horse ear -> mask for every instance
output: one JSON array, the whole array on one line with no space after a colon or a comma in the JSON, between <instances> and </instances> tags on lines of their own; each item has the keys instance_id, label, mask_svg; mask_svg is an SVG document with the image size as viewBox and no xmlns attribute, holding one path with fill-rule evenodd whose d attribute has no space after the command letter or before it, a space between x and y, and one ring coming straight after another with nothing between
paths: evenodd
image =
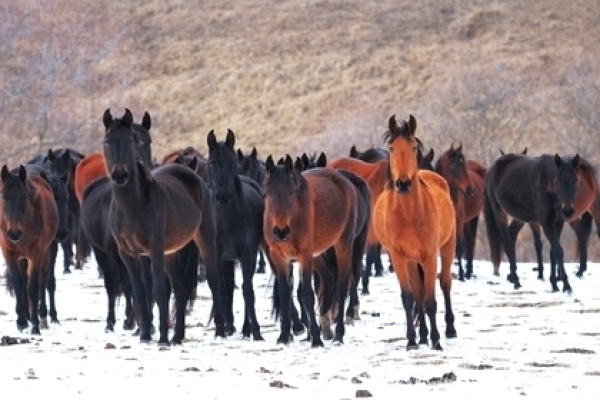
<instances>
[{"instance_id":1,"label":"horse ear","mask_svg":"<svg viewBox=\"0 0 600 400\"><path fill-rule=\"evenodd\" d=\"M503 155L504 157L505 153L502 149L499 149L499 151L502 157Z\"/></svg>"},{"instance_id":2,"label":"horse ear","mask_svg":"<svg viewBox=\"0 0 600 400\"><path fill-rule=\"evenodd\" d=\"M310 160L306 153L303 153L301 157L301 160L304 165L305 168L308 168L310 164Z\"/></svg>"},{"instance_id":3,"label":"horse ear","mask_svg":"<svg viewBox=\"0 0 600 400\"><path fill-rule=\"evenodd\" d=\"M48 149L47 158L47 160L52 161L54 161L55 157L55 155L53 151L51 150L53 149Z\"/></svg>"},{"instance_id":4,"label":"horse ear","mask_svg":"<svg viewBox=\"0 0 600 400\"><path fill-rule=\"evenodd\" d=\"M323 152L321 152L317 160L317 166L320 167L326 167L327 163L327 159L325 153Z\"/></svg>"},{"instance_id":5,"label":"horse ear","mask_svg":"<svg viewBox=\"0 0 600 400\"><path fill-rule=\"evenodd\" d=\"M457 148L456 150L459 152L462 152L463 148L463 146L462 141Z\"/></svg>"},{"instance_id":6,"label":"horse ear","mask_svg":"<svg viewBox=\"0 0 600 400\"><path fill-rule=\"evenodd\" d=\"M393 134L397 128L397 123L395 115L393 115L389 118L388 123L388 127L390 134Z\"/></svg>"},{"instance_id":7,"label":"horse ear","mask_svg":"<svg viewBox=\"0 0 600 400\"><path fill-rule=\"evenodd\" d=\"M302 172L303 170L307 169L307 165L304 162L300 157L297 157L295 163L294 162L294 167L298 172Z\"/></svg>"},{"instance_id":8,"label":"horse ear","mask_svg":"<svg viewBox=\"0 0 600 400\"><path fill-rule=\"evenodd\" d=\"M207 142L209 149L209 151L213 149L217 144L217 140L213 129L208 133L207 138Z\"/></svg>"},{"instance_id":9,"label":"horse ear","mask_svg":"<svg viewBox=\"0 0 600 400\"><path fill-rule=\"evenodd\" d=\"M227 130L226 141L226 145L232 149L234 148L235 142L235 136L234 132L230 129Z\"/></svg>"},{"instance_id":10,"label":"horse ear","mask_svg":"<svg viewBox=\"0 0 600 400\"><path fill-rule=\"evenodd\" d=\"M560 156L557 154L555 154L554 159L554 163L557 168L560 168L562 164L562 160Z\"/></svg>"},{"instance_id":11,"label":"horse ear","mask_svg":"<svg viewBox=\"0 0 600 400\"><path fill-rule=\"evenodd\" d=\"M151 118L148 112L145 112L142 119L142 124L141 124L146 130L150 130L151 126Z\"/></svg>"},{"instance_id":12,"label":"horse ear","mask_svg":"<svg viewBox=\"0 0 600 400\"><path fill-rule=\"evenodd\" d=\"M244 156L242 151L238 148L236 152L239 163L240 162L244 161Z\"/></svg>"},{"instance_id":13,"label":"horse ear","mask_svg":"<svg viewBox=\"0 0 600 400\"><path fill-rule=\"evenodd\" d=\"M183 164L183 159L182 161L181 155L178 154L174 160L173 159L173 163L178 164Z\"/></svg>"},{"instance_id":14,"label":"horse ear","mask_svg":"<svg viewBox=\"0 0 600 400\"><path fill-rule=\"evenodd\" d=\"M131 111L127 108L125 108L125 112L121 120L123 124L124 124L128 127L131 127L133 123L133 117Z\"/></svg>"},{"instance_id":15,"label":"horse ear","mask_svg":"<svg viewBox=\"0 0 600 400\"><path fill-rule=\"evenodd\" d=\"M432 147L426 157L426 159L429 163L433 163L432 162L434 158L434 150Z\"/></svg>"},{"instance_id":16,"label":"horse ear","mask_svg":"<svg viewBox=\"0 0 600 400\"><path fill-rule=\"evenodd\" d=\"M49 179L45 171L43 170L41 171L40 172L39 176L48 183L50 183Z\"/></svg>"},{"instance_id":17,"label":"horse ear","mask_svg":"<svg viewBox=\"0 0 600 400\"><path fill-rule=\"evenodd\" d=\"M526 155L528 151L528 147L525 147L523 151L522 152L523 155Z\"/></svg>"},{"instance_id":18,"label":"horse ear","mask_svg":"<svg viewBox=\"0 0 600 400\"><path fill-rule=\"evenodd\" d=\"M107 130L113 121L113 118L110 112L110 108L109 108L105 110L103 117L103 124Z\"/></svg>"},{"instance_id":19,"label":"horse ear","mask_svg":"<svg viewBox=\"0 0 600 400\"><path fill-rule=\"evenodd\" d=\"M9 176L9 171L7 165L8 164L4 164L1 171L0 175L1 175L2 182L5 183L7 180Z\"/></svg>"},{"instance_id":20,"label":"horse ear","mask_svg":"<svg viewBox=\"0 0 600 400\"><path fill-rule=\"evenodd\" d=\"M265 163L265 167L267 174L268 174L272 173L275 169L276 167L273 161L272 155L269 155L266 160Z\"/></svg>"},{"instance_id":21,"label":"horse ear","mask_svg":"<svg viewBox=\"0 0 600 400\"><path fill-rule=\"evenodd\" d=\"M350 150L349 157L356 158L358 158L358 151L355 145L353 145Z\"/></svg>"},{"instance_id":22,"label":"horse ear","mask_svg":"<svg viewBox=\"0 0 600 400\"><path fill-rule=\"evenodd\" d=\"M417 127L417 123L415 117L411 114L409 117L408 125L411 133L413 135L415 134Z\"/></svg>"},{"instance_id":23,"label":"horse ear","mask_svg":"<svg viewBox=\"0 0 600 400\"><path fill-rule=\"evenodd\" d=\"M285 163L284 158L282 157L278 160L277 165L284 165Z\"/></svg>"},{"instance_id":24,"label":"horse ear","mask_svg":"<svg viewBox=\"0 0 600 400\"><path fill-rule=\"evenodd\" d=\"M198 164L198 158L194 156L191 160L189 164L189 166L192 170L196 171Z\"/></svg>"},{"instance_id":25,"label":"horse ear","mask_svg":"<svg viewBox=\"0 0 600 400\"><path fill-rule=\"evenodd\" d=\"M21 164L19 167L19 177L22 182L25 182L27 177L27 173L25 167Z\"/></svg>"},{"instance_id":26,"label":"horse ear","mask_svg":"<svg viewBox=\"0 0 600 400\"><path fill-rule=\"evenodd\" d=\"M291 174L293 172L294 166L293 160L289 154L287 154L285 159L285 163L284 165L287 172Z\"/></svg>"},{"instance_id":27,"label":"horse ear","mask_svg":"<svg viewBox=\"0 0 600 400\"><path fill-rule=\"evenodd\" d=\"M253 147L251 152L250 156L256 159L257 159L257 151L256 147Z\"/></svg>"},{"instance_id":28,"label":"horse ear","mask_svg":"<svg viewBox=\"0 0 600 400\"><path fill-rule=\"evenodd\" d=\"M449 150L451 153L454 152L455 148L454 150L454 143L452 143Z\"/></svg>"},{"instance_id":29,"label":"horse ear","mask_svg":"<svg viewBox=\"0 0 600 400\"><path fill-rule=\"evenodd\" d=\"M575 169L578 169L580 166L581 162L581 158L579 154L577 154L573 157L572 162L572 164Z\"/></svg>"},{"instance_id":30,"label":"horse ear","mask_svg":"<svg viewBox=\"0 0 600 400\"><path fill-rule=\"evenodd\" d=\"M70 150L68 149L66 149L63 154L62 157L63 160L65 161L69 161L71 156L70 154Z\"/></svg>"}]
</instances>

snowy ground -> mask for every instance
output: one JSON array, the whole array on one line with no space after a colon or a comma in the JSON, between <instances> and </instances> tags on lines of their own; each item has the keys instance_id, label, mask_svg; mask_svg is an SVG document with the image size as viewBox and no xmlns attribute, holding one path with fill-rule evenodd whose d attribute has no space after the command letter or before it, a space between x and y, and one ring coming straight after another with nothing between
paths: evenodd
<instances>
[{"instance_id":1,"label":"snowy ground","mask_svg":"<svg viewBox=\"0 0 600 400\"><path fill-rule=\"evenodd\" d=\"M462 396L522 396L563 395L592 398L600 387L600 300L598 264L591 264L585 279L579 280L574 275L575 265L568 265L574 294L551 293L549 282L538 282L530 264L519 264L523 287L516 292L505 279L492 276L490 263L481 260L476 267L477 278L466 283L454 281L453 298L458 339L441 341L445 351L437 352L424 348L411 352L405 350L405 324L397 281L394 275L371 279L371 295L361 297L361 320L347 328L344 345L338 347L326 342L325 349L311 349L307 343L296 340L287 348L275 344L280 328L270 318L270 274L254 276L258 311L265 343L242 340L237 334L225 340L215 340L213 327L206 327L210 308L210 293L205 283L200 284L194 309L187 319L187 340L182 347L160 348L155 344L141 344L130 332L122 330L124 308L121 301L117 309L117 330L113 333L105 333L106 295L93 260L82 270L65 276L57 266L57 309L61 323L43 331L41 337L32 337L16 329L15 300L0 289L0 335L30 339L30 343L0 347L0 383L5 393L40 394L50 395L58 388L61 399L84 396L170 395L185 394L199 395L204 399L230 399L249 396L264 399L304 399L311 395L326 399L348 399L357 397L357 391L365 390L377 399L396 398L414 394L427 399L441 394ZM235 291L236 327L241 328L243 300L240 291ZM438 289L440 331L445 330L443 302Z\"/></svg>"}]
</instances>

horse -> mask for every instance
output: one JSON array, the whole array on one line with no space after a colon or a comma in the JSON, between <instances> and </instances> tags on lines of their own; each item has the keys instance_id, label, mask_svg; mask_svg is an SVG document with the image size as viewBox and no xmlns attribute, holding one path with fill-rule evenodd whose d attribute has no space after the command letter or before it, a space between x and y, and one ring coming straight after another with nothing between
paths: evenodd
<instances>
[{"instance_id":1,"label":"horse","mask_svg":"<svg viewBox=\"0 0 600 400\"><path fill-rule=\"evenodd\" d=\"M431 327L431 335L432 349L441 350L440 337L436 322L437 304L435 296L438 252L441 257L440 283L445 301L446 338L456 338L450 292L452 280L451 268L453 263L456 243L456 235L455 214L448 184L445 179L435 172L419 169L417 161L418 143L415 138L416 120L411 114L408 122L404 121L399 126L393 114L388 121L389 128L384 137L390 153L387 185L376 201L373 211L374 230L382 245L388 249L401 290L402 301L406 316L407 330L407 350L418 348L413 320L413 307L415 303L419 318L420 344L428 345L427 328L424 311L428 315Z\"/></svg>"},{"instance_id":2,"label":"horse","mask_svg":"<svg viewBox=\"0 0 600 400\"><path fill-rule=\"evenodd\" d=\"M85 156L81 153L71 148L62 148L54 150L50 149L46 154L39 154L27 162L27 164L40 166L45 168L53 174L62 179L69 193L68 204L68 212L69 235L60 244L63 250L63 273L71 273L70 266L74 265L76 269L81 269L83 264L82 260L90 251L89 246L80 228L79 217L79 204L75 198L73 177L76 166ZM76 253L73 253L73 244L76 248ZM75 262L72 261L75 256Z\"/></svg>"},{"instance_id":3,"label":"horse","mask_svg":"<svg viewBox=\"0 0 600 400\"><path fill-rule=\"evenodd\" d=\"M103 115L103 123L106 130L103 149L112 190L112 199L108 214L109 229L117 244L119 254L127 269L132 283L134 294L140 308L140 342L151 341L151 327L150 310L144 302L148 288L144 285L143 274L151 274L153 297L159 309L159 345L180 344L184 338L186 305L192 293L186 293L185 284L186 274L178 268L177 252L193 241L207 267L208 282L213 294L213 305L215 312L216 336L225 337L221 308L219 288L221 276L217 267L216 224L211 193L205 182L191 169L176 163L166 164L151 170L137 157L132 128L133 120L131 112L127 108L122 118L113 118L108 108ZM175 296L176 310L174 333L170 343L168 339L168 290L165 284L167 276ZM150 270L147 264L140 261L144 257L148 257Z\"/></svg>"},{"instance_id":4,"label":"horse","mask_svg":"<svg viewBox=\"0 0 600 400\"><path fill-rule=\"evenodd\" d=\"M49 274L53 274L54 265L51 261L52 245L56 254L56 242L59 223L59 215L52 188L42 176L28 175L25 167L21 164L17 171L10 171L5 163L0 172L2 186L0 190L0 247L6 262L8 273L9 291L16 297L17 328L21 331L28 327L28 319L31 323L31 335L41 335L40 328L47 328L47 311L45 292L47 287L50 293L50 312L51 322L58 323L54 300L55 280L47 278Z\"/></svg>"},{"instance_id":5,"label":"horse","mask_svg":"<svg viewBox=\"0 0 600 400\"><path fill-rule=\"evenodd\" d=\"M374 266L375 272L374 277L383 276L383 265L381 261L381 255L382 249L379 242L369 246L367 250L365 268L363 276L363 294L368 294L368 288L369 278L371 274L371 267ZM358 159L368 163L376 163L382 160L388 161L389 157L389 153L386 149L378 147L371 147L364 151L359 151L354 144L350 150L349 157ZM434 151L432 147L426 155L424 152L424 146L421 140L417 138L419 146L417 154L419 168L434 171L433 163ZM390 261L388 270L393 273L393 266ZM380 193L380 189L377 189L376 193ZM371 186L371 190L375 189Z\"/></svg>"},{"instance_id":6,"label":"horse","mask_svg":"<svg viewBox=\"0 0 600 400\"><path fill-rule=\"evenodd\" d=\"M328 168L314 168L301 173L295 168L291 157L287 154L283 163L276 166L271 155L266 160L267 177L264 185L265 209L263 221L264 243L263 247L279 285L278 291L281 308L281 333L276 342L286 344L290 341L291 289L289 285L290 263L295 260L299 263L302 277L302 303L307 314L312 348L324 346L320 334L320 328L315 318L314 295L312 284L313 269L312 264L313 257L333 247L338 265L338 310L343 310L346 297L352 278L352 266L362 258L364 248L357 249L360 245L356 230L357 226L358 204L355 186L339 172ZM342 343L345 330L343 322L343 312L339 311L336 323L335 342Z\"/></svg>"},{"instance_id":7,"label":"horse","mask_svg":"<svg viewBox=\"0 0 600 400\"><path fill-rule=\"evenodd\" d=\"M242 168L243 173L252 179L261 186L265 178L266 170L264 161L258 158L258 153L256 147L253 147L249 155L245 155L241 149L237 149L237 154L239 166ZM266 273L266 264L263 251L259 248L258 261L258 265L256 273Z\"/></svg>"},{"instance_id":8,"label":"horse","mask_svg":"<svg viewBox=\"0 0 600 400\"><path fill-rule=\"evenodd\" d=\"M451 197L454 204L456 219L456 257L459 268L458 280L463 281L471 278L473 271L473 262L479 216L483 209L483 201L485 186L486 169L481 163L465 157L462 144L455 148L452 144L437 160L435 164L435 171L447 180L449 185ZM463 255L467 263L463 270Z\"/></svg>"},{"instance_id":9,"label":"horse","mask_svg":"<svg viewBox=\"0 0 600 400\"><path fill-rule=\"evenodd\" d=\"M213 130L208 133L207 140L209 151L209 185L212 190L217 224L217 249L219 265L226 291L222 292L225 301L224 313L226 334L229 335L235 332L233 310L234 276L236 259L240 262L243 278L242 288L245 306L244 321L242 331L243 337L249 337L251 333L254 340L264 340L260 332L260 328L256 315L254 290L252 281L256 268L258 252L263 236L263 220L264 204L261 187L252 179L239 173L238 157L235 148L235 133L228 128L225 141L218 141Z\"/></svg>"},{"instance_id":10,"label":"horse","mask_svg":"<svg viewBox=\"0 0 600 400\"><path fill-rule=\"evenodd\" d=\"M517 290L521 286L517 272L515 245L517 235L525 223L540 225L550 243L551 267L550 281L553 291L558 291L557 279L563 281L563 292L572 292L564 266L564 252L559 240L565 221L576 215L576 201L581 171L591 169L590 165L582 160L578 154L572 157L545 154L537 157L511 153L499 157L488 170L484 200L484 213L491 258L495 275L499 275L502 247L508 258L510 265L510 272L507 278ZM589 209L594 199L591 195L587 206L577 206L583 210ZM508 225L508 217L512 217L512 222ZM556 264L558 264L558 279L557 278Z\"/></svg>"}]
</instances>

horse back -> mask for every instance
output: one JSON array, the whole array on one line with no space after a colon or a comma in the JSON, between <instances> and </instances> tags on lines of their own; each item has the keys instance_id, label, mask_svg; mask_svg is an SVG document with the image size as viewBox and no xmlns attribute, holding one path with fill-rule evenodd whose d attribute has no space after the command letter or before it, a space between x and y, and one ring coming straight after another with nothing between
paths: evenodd
<instances>
[{"instance_id":1,"label":"horse back","mask_svg":"<svg viewBox=\"0 0 600 400\"><path fill-rule=\"evenodd\" d=\"M75 169L74 190L80 205L82 203L84 190L91 182L107 175L106 165L103 153L92 153L81 160Z\"/></svg>"},{"instance_id":2,"label":"horse back","mask_svg":"<svg viewBox=\"0 0 600 400\"><path fill-rule=\"evenodd\" d=\"M327 168L314 168L303 172L302 176L306 179L309 190L312 213L312 230L314 250L314 254L322 252L333 245L345 234L353 235L357 211L355 191L351 182L337 171ZM299 215L300 219L307 217Z\"/></svg>"}]
</instances>

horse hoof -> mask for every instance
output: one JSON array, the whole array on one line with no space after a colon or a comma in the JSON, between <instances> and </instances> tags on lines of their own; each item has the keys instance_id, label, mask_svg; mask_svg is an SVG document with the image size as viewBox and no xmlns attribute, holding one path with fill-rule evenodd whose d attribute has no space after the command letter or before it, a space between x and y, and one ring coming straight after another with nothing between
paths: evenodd
<instances>
[{"instance_id":1,"label":"horse hoof","mask_svg":"<svg viewBox=\"0 0 600 400\"><path fill-rule=\"evenodd\" d=\"M289 345L290 343L290 337L288 336L281 335L277 340L277 344Z\"/></svg>"},{"instance_id":2,"label":"horse hoof","mask_svg":"<svg viewBox=\"0 0 600 400\"><path fill-rule=\"evenodd\" d=\"M135 322L133 321L129 321L125 320L123 324L123 329L126 330L133 330L135 327Z\"/></svg>"},{"instance_id":3,"label":"horse hoof","mask_svg":"<svg viewBox=\"0 0 600 400\"><path fill-rule=\"evenodd\" d=\"M443 349L439 341L434 345L432 346L432 350L440 351L444 350Z\"/></svg>"},{"instance_id":4,"label":"horse hoof","mask_svg":"<svg viewBox=\"0 0 600 400\"><path fill-rule=\"evenodd\" d=\"M314 338L312 341L311 347L314 348L324 347L324 345L323 341L319 338Z\"/></svg>"},{"instance_id":5,"label":"horse hoof","mask_svg":"<svg viewBox=\"0 0 600 400\"><path fill-rule=\"evenodd\" d=\"M345 322L344 320L345 325L349 325L353 326L354 324L354 318L350 317L346 317Z\"/></svg>"},{"instance_id":6,"label":"horse hoof","mask_svg":"<svg viewBox=\"0 0 600 400\"><path fill-rule=\"evenodd\" d=\"M17 322L17 329L21 332L27 328L28 327L28 323L27 322L23 323L21 323Z\"/></svg>"},{"instance_id":7,"label":"horse hoof","mask_svg":"<svg viewBox=\"0 0 600 400\"><path fill-rule=\"evenodd\" d=\"M33 325L31 329L31 335L41 335L40 329L39 325Z\"/></svg>"},{"instance_id":8,"label":"horse hoof","mask_svg":"<svg viewBox=\"0 0 600 400\"><path fill-rule=\"evenodd\" d=\"M70 269L64 269L63 272L63 274L71 274L71 273Z\"/></svg>"},{"instance_id":9,"label":"horse hoof","mask_svg":"<svg viewBox=\"0 0 600 400\"><path fill-rule=\"evenodd\" d=\"M364 289L364 287L361 292L362 295L370 295L370 293L368 289Z\"/></svg>"},{"instance_id":10,"label":"horse hoof","mask_svg":"<svg viewBox=\"0 0 600 400\"><path fill-rule=\"evenodd\" d=\"M305 333L306 331L306 330L303 326L302 328L296 329L293 330L294 337L295 336L299 336Z\"/></svg>"},{"instance_id":11,"label":"horse hoof","mask_svg":"<svg viewBox=\"0 0 600 400\"><path fill-rule=\"evenodd\" d=\"M323 339L325 340L329 340L333 339L333 331L330 329L322 332Z\"/></svg>"},{"instance_id":12,"label":"horse hoof","mask_svg":"<svg viewBox=\"0 0 600 400\"><path fill-rule=\"evenodd\" d=\"M445 333L446 337L446 338L450 339L457 338L457 333L455 329L453 328L449 329L447 329Z\"/></svg>"},{"instance_id":13,"label":"horse hoof","mask_svg":"<svg viewBox=\"0 0 600 400\"><path fill-rule=\"evenodd\" d=\"M40 318L40 328L43 329L48 329L49 327L47 318Z\"/></svg>"},{"instance_id":14,"label":"horse hoof","mask_svg":"<svg viewBox=\"0 0 600 400\"><path fill-rule=\"evenodd\" d=\"M407 351L418 350L419 346L415 343L409 343L408 345L407 343L406 349Z\"/></svg>"},{"instance_id":15,"label":"horse hoof","mask_svg":"<svg viewBox=\"0 0 600 400\"><path fill-rule=\"evenodd\" d=\"M114 325L111 323L107 323L107 324L104 331L106 332L104 333L114 332Z\"/></svg>"},{"instance_id":16,"label":"horse hoof","mask_svg":"<svg viewBox=\"0 0 600 400\"><path fill-rule=\"evenodd\" d=\"M537 279L541 281L544 281L545 280L543 276L538 276Z\"/></svg>"},{"instance_id":17,"label":"horse hoof","mask_svg":"<svg viewBox=\"0 0 600 400\"><path fill-rule=\"evenodd\" d=\"M333 346L342 346L343 344L343 338L339 337L341 338L335 338L332 343Z\"/></svg>"},{"instance_id":18,"label":"horse hoof","mask_svg":"<svg viewBox=\"0 0 600 400\"><path fill-rule=\"evenodd\" d=\"M173 337L171 341L170 340L170 345L175 346L181 346L182 344L182 338L177 337Z\"/></svg>"}]
</instances>

